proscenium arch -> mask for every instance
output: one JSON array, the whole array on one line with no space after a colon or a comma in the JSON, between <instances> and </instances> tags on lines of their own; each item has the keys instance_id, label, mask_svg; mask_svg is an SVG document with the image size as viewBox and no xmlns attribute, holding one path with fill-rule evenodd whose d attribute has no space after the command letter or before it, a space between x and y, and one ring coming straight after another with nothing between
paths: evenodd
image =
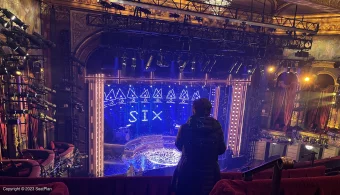
<instances>
[{"instance_id":1,"label":"proscenium arch","mask_svg":"<svg viewBox=\"0 0 340 195\"><path fill-rule=\"evenodd\" d=\"M96 51L100 46L101 42L101 38L102 34L106 32L106 31L102 29L100 30L95 32L91 34L85 38L83 40L75 49L74 52L74 57L81 61L85 63L85 67L87 64L88 58L90 57L92 53ZM85 69L86 71L86 66Z\"/></svg>"}]
</instances>

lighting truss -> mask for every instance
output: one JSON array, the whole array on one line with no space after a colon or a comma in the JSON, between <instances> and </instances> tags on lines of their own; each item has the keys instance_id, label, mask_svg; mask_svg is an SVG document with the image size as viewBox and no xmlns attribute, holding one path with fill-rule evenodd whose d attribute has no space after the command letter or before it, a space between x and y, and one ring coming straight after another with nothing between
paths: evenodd
<instances>
[{"instance_id":1,"label":"lighting truss","mask_svg":"<svg viewBox=\"0 0 340 195\"><path fill-rule=\"evenodd\" d=\"M271 46L278 48L284 48L300 50L307 50L311 49L313 41L312 39L313 35L278 35L271 33L260 33L253 29L243 29L215 28L192 24L185 24L174 22L128 16L108 14L88 14L86 19L89 26L94 26L114 30L118 30L124 32L139 34L151 34L155 35L158 34L181 37L190 37L198 39L221 42L232 43L232 45L247 46L251 45L256 46L262 46L266 47Z\"/></svg>"},{"instance_id":2,"label":"lighting truss","mask_svg":"<svg viewBox=\"0 0 340 195\"><path fill-rule=\"evenodd\" d=\"M132 6L140 7L148 9L153 9L157 10L185 15L189 15L202 18L208 19L212 19L222 21L227 21L241 24L245 23L248 25L269 28L277 29L281 29L287 31L292 31L312 34L316 34L319 29L319 24L295 19L278 16L267 15L262 13L257 13L251 10L240 9L226 6L222 6L210 4L203 2L194 0L190 1L162 0L155 1L145 0L139 0L138 2L133 0L111 0L111 2L119 3Z\"/></svg>"}]
</instances>

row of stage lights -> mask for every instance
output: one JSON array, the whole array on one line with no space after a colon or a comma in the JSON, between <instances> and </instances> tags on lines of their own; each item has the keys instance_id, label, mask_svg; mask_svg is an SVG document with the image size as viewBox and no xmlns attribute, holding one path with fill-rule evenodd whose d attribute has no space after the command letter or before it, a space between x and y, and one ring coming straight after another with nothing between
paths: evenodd
<instances>
[{"instance_id":1,"label":"row of stage lights","mask_svg":"<svg viewBox=\"0 0 340 195\"><path fill-rule=\"evenodd\" d=\"M23 22L16 16L13 13L6 9L0 8L0 23L4 28L1 29L0 33L6 37L6 42L0 40L0 56L6 56L7 54L3 48L7 46L13 51L14 51L20 56L25 58L29 56L28 49L38 49L50 47L55 47L54 43L50 41L45 39L44 37L34 31L33 34L28 34L26 31L29 26Z\"/></svg>"},{"instance_id":2,"label":"row of stage lights","mask_svg":"<svg viewBox=\"0 0 340 195\"><path fill-rule=\"evenodd\" d=\"M117 11L125 11L126 9L125 7L120 5L116 3L110 2L106 0L97 0L97 3L101 5L104 9L113 9ZM143 13L147 16L151 14L151 11L148 9L140 7L136 7L134 11L134 15L137 16L141 17L141 13ZM180 15L176 13L169 13L169 17L175 19L175 20L181 17L180 16ZM200 23L203 22L203 18L196 16L193 19ZM191 18L190 17L190 16L185 15L185 21ZM227 2L230 0L223 0L220 2ZM212 3L209 0L209 4L216 4L216 2Z\"/></svg>"},{"instance_id":3,"label":"row of stage lights","mask_svg":"<svg viewBox=\"0 0 340 195\"><path fill-rule=\"evenodd\" d=\"M242 134L242 124L240 124L240 118L241 120L243 114L242 105L244 97L243 96L243 87L245 87L241 84L235 84L234 88L233 86L232 99L231 116L230 121L228 137L229 136L228 142L228 146L234 151L234 154L239 152L240 139Z\"/></svg>"},{"instance_id":4,"label":"row of stage lights","mask_svg":"<svg viewBox=\"0 0 340 195\"><path fill-rule=\"evenodd\" d=\"M133 51L136 49L131 49L131 52L134 54L129 56L125 51L118 58L117 53L115 58L119 60L116 65L114 69L126 69L129 65L131 69L134 72L138 66L137 63L137 55L139 60L145 60L145 64L143 68L144 71L151 72L155 71L157 67L163 68L167 68L171 67L172 71L176 70L171 66L174 65L178 68L180 72L190 71L191 72L195 72L200 71L206 73L211 73L217 65L221 63L225 64L225 62L229 59L227 56L219 55L197 54L184 54L180 52L176 52L164 51L161 49L157 51L154 50L150 51ZM257 63L255 62L246 62L240 58L234 58L234 63L229 66L224 66L227 68L221 71L227 72L230 74L235 74L250 75L254 73L256 66L251 64Z\"/></svg>"},{"instance_id":5,"label":"row of stage lights","mask_svg":"<svg viewBox=\"0 0 340 195\"><path fill-rule=\"evenodd\" d=\"M36 73L42 74L44 70L42 65L41 56L28 54L28 50L33 49L42 49L52 47L56 47L54 43L46 39L38 33L34 32L30 35L25 31L30 27L26 24L10 11L6 9L0 8L0 32L5 38L5 40L0 40L0 58L2 58L0 69L0 75L23 76L22 72L30 66L30 72L35 74ZM56 93L56 91L45 86L40 83L40 79L33 78L28 76L27 79L34 82L32 84L22 83L12 83L11 78L13 77L4 77L8 79L1 81L4 83L15 84L19 85L29 91L14 93L9 91L5 94L7 97L2 99L3 102L12 102L12 98L25 98L25 104L27 103L31 104L33 108L40 110L49 110L49 108L55 109L56 105L45 100L43 96L49 93ZM12 110L7 113L18 115L16 114L29 114L33 117L45 121L55 122L55 119L41 112L34 114L28 110ZM33 62L31 64L27 62ZM15 87L13 91L16 91Z\"/></svg>"}]
</instances>

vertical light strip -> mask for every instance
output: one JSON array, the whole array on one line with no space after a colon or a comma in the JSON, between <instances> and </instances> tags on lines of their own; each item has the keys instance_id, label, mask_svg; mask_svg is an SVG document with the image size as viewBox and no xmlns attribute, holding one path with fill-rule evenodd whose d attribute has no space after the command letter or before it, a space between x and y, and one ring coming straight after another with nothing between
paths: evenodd
<instances>
[{"instance_id":1,"label":"vertical light strip","mask_svg":"<svg viewBox=\"0 0 340 195\"><path fill-rule=\"evenodd\" d=\"M240 110L239 120L240 126L239 124L238 139L238 154L239 154L241 147L243 131L243 123L246 102L247 89L248 85L245 83L243 83L241 87L241 98L240 103L241 101L240 107L241 105Z\"/></svg>"},{"instance_id":2,"label":"vertical light strip","mask_svg":"<svg viewBox=\"0 0 340 195\"><path fill-rule=\"evenodd\" d=\"M95 172L94 167L95 169L94 162L95 164L94 160L95 158L93 153L94 147L94 137L92 136L94 132L94 121L92 120L94 115L94 108L92 103L94 99L94 85L92 81L90 82L89 83L89 98L88 96L89 103L88 101L89 109L89 130L89 166L90 172L91 174L95 174Z\"/></svg>"},{"instance_id":3,"label":"vertical light strip","mask_svg":"<svg viewBox=\"0 0 340 195\"><path fill-rule=\"evenodd\" d=\"M95 176L99 177L103 176L104 166L104 138L103 140L104 134L104 84L103 79L104 75L102 74L97 74L96 76L95 74L94 95L93 107L94 115L94 139L93 137L94 143L94 149L93 147L94 155L94 172Z\"/></svg>"},{"instance_id":4,"label":"vertical light strip","mask_svg":"<svg viewBox=\"0 0 340 195\"><path fill-rule=\"evenodd\" d=\"M233 151L234 155L239 155L241 143L243 124L243 120L245 105L247 87L247 83L243 82L242 81L238 82L239 80L232 84L232 95L231 99L232 103L231 102L230 117L229 123L228 136L227 145L231 147Z\"/></svg>"},{"instance_id":5,"label":"vertical light strip","mask_svg":"<svg viewBox=\"0 0 340 195\"><path fill-rule=\"evenodd\" d=\"M218 117L218 113L220 94L220 87L218 87L220 86L216 87L215 94L214 111L213 116L216 120Z\"/></svg>"}]
</instances>

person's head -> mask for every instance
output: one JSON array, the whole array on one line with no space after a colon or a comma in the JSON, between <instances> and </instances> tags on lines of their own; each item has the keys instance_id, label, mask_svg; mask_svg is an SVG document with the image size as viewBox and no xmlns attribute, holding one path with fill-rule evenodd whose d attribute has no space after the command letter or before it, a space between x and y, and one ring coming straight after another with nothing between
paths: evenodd
<instances>
[{"instance_id":1,"label":"person's head","mask_svg":"<svg viewBox=\"0 0 340 195\"><path fill-rule=\"evenodd\" d=\"M193 113L194 115L203 117L204 116L209 116L211 112L212 106L210 101L206 98L202 98L195 100L193 103L192 110L193 108Z\"/></svg>"}]
</instances>

